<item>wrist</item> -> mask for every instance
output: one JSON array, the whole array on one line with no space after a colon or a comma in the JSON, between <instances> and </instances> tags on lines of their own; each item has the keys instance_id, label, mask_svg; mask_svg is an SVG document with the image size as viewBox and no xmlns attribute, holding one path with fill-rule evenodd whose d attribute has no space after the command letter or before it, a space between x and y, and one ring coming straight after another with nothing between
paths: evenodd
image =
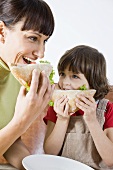
<instances>
[{"instance_id":1,"label":"wrist","mask_svg":"<svg viewBox=\"0 0 113 170\"><path fill-rule=\"evenodd\" d=\"M27 127L26 126L25 121L23 119L19 120L21 119L17 120L16 119L14 116L10 123L13 125L18 133L19 137L20 136L24 133L25 133L25 131L29 128Z\"/></svg>"},{"instance_id":2,"label":"wrist","mask_svg":"<svg viewBox=\"0 0 113 170\"><path fill-rule=\"evenodd\" d=\"M57 115L57 120L65 121L69 121L70 120L70 116L65 117L61 115L57 114L56 117Z\"/></svg>"},{"instance_id":3,"label":"wrist","mask_svg":"<svg viewBox=\"0 0 113 170\"><path fill-rule=\"evenodd\" d=\"M86 119L85 121L88 127L95 127L96 124L98 124L98 120L96 119L89 119L91 120Z\"/></svg>"}]
</instances>

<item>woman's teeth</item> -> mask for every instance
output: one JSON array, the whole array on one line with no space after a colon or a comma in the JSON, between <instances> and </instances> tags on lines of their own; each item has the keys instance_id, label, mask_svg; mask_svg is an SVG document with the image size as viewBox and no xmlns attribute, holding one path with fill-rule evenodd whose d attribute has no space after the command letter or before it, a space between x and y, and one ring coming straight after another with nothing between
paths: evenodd
<instances>
[{"instance_id":1,"label":"woman's teeth","mask_svg":"<svg viewBox=\"0 0 113 170\"><path fill-rule=\"evenodd\" d=\"M23 57L23 60L28 64L35 63L35 60L29 59L31 58Z\"/></svg>"}]
</instances>

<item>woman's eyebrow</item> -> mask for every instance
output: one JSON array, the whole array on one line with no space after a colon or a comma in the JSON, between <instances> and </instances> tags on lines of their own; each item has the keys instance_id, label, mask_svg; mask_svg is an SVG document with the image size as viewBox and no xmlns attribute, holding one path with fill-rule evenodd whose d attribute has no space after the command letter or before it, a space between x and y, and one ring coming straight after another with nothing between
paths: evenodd
<instances>
[{"instance_id":1,"label":"woman's eyebrow","mask_svg":"<svg viewBox=\"0 0 113 170\"><path fill-rule=\"evenodd\" d=\"M39 32L33 31L28 32L31 33L32 33L37 35L41 37L41 34Z\"/></svg>"},{"instance_id":2,"label":"woman's eyebrow","mask_svg":"<svg viewBox=\"0 0 113 170\"><path fill-rule=\"evenodd\" d=\"M41 37L42 37L43 34L36 31L29 31L29 33L35 34ZM45 40L47 41L50 37L48 36Z\"/></svg>"}]
</instances>

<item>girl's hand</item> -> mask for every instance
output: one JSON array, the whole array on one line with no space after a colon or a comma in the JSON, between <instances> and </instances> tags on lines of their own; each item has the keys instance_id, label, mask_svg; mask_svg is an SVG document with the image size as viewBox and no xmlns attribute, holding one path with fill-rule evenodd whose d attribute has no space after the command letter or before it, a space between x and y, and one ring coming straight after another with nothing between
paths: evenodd
<instances>
[{"instance_id":1,"label":"girl's hand","mask_svg":"<svg viewBox=\"0 0 113 170\"><path fill-rule=\"evenodd\" d=\"M76 104L77 107L83 111L84 111L84 119L86 122L91 121L97 120L96 119L96 111L97 105L94 98L93 97L89 95L86 96L83 94L79 95L77 95Z\"/></svg>"},{"instance_id":2,"label":"girl's hand","mask_svg":"<svg viewBox=\"0 0 113 170\"><path fill-rule=\"evenodd\" d=\"M69 108L68 99L66 96L62 96L62 97L56 100L55 99L54 105L54 109L57 114L57 117L61 119L69 119L70 116L68 112Z\"/></svg>"},{"instance_id":3,"label":"girl's hand","mask_svg":"<svg viewBox=\"0 0 113 170\"><path fill-rule=\"evenodd\" d=\"M32 123L39 115L43 114L51 98L52 93L54 89L54 85L53 88L50 84L49 80L45 74L46 73L42 72L40 78L36 78L38 77L38 74L36 70L34 70L32 75L32 79L30 89L28 93L26 95L26 89L23 87L21 87L17 100L15 109L15 113L13 119L13 120L16 124L19 123L21 128L26 131L28 128Z\"/></svg>"}]
</instances>

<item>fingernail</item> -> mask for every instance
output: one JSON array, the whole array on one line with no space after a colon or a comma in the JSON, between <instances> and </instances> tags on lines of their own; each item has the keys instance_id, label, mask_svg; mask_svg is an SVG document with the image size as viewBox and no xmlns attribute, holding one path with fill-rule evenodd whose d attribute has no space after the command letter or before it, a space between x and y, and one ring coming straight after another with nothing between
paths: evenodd
<instances>
[{"instance_id":1,"label":"fingernail","mask_svg":"<svg viewBox=\"0 0 113 170\"><path fill-rule=\"evenodd\" d=\"M45 70L44 70L41 72L45 74Z\"/></svg>"},{"instance_id":2,"label":"fingernail","mask_svg":"<svg viewBox=\"0 0 113 170\"><path fill-rule=\"evenodd\" d=\"M35 73L38 71L35 69L32 71Z\"/></svg>"}]
</instances>

